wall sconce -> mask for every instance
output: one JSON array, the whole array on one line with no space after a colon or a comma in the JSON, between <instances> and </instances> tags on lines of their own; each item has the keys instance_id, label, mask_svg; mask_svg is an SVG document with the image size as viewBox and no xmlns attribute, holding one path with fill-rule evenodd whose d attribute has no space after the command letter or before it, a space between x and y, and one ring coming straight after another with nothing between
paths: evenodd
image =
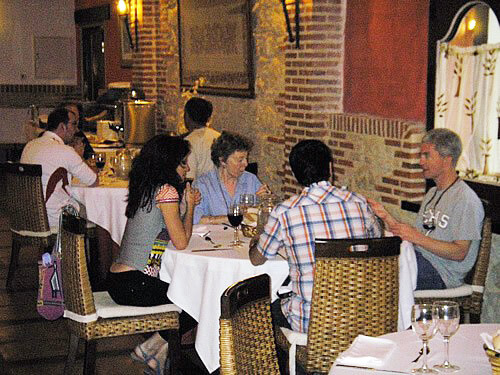
<instances>
[{"instance_id":1,"label":"wall sconce","mask_svg":"<svg viewBox=\"0 0 500 375\"><path fill-rule=\"evenodd\" d=\"M137 3L134 11L136 12L135 17L134 23L135 35L135 44L132 38L131 30L130 29L129 16L130 8L128 2L130 0L124 1L126 0L119 0L117 6L119 15L122 19L126 28L128 39L129 44L131 49L136 50L138 47L138 35L137 12Z\"/></svg>"},{"instance_id":2,"label":"wall sconce","mask_svg":"<svg viewBox=\"0 0 500 375\"><path fill-rule=\"evenodd\" d=\"M295 48L300 49L300 0L295 0L295 37L293 36L291 27L290 18L286 6L286 0L281 0L283 10L285 17L287 29L289 37L289 41L292 43L295 42Z\"/></svg>"}]
</instances>

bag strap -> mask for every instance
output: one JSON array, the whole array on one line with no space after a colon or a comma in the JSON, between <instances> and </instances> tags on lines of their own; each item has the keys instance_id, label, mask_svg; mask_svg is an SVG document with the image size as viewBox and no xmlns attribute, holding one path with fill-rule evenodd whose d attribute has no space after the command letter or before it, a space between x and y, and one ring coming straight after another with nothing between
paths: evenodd
<instances>
[{"instance_id":1,"label":"bag strap","mask_svg":"<svg viewBox=\"0 0 500 375\"><path fill-rule=\"evenodd\" d=\"M59 226L57 234L57 238L55 246L52 253L53 256L60 256L61 254L61 238L63 222L63 215L70 215L74 216L79 217L79 214L75 207L71 205L67 205L62 208L59 218Z\"/></svg>"}]
</instances>

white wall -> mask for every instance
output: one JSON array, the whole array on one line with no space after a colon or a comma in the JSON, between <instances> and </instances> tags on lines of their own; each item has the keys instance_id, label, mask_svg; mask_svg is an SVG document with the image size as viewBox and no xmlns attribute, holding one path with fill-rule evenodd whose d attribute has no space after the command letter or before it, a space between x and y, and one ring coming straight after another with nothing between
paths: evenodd
<instances>
[{"instance_id":1,"label":"white wall","mask_svg":"<svg viewBox=\"0 0 500 375\"><path fill-rule=\"evenodd\" d=\"M72 85L76 84L76 62L75 39L74 8L74 0L0 0L0 84L63 84ZM62 54L71 53L73 77L69 79L35 79L33 40L36 36L51 37L70 37L73 48L69 51L58 51ZM53 56L56 62L59 56Z\"/></svg>"}]
</instances>

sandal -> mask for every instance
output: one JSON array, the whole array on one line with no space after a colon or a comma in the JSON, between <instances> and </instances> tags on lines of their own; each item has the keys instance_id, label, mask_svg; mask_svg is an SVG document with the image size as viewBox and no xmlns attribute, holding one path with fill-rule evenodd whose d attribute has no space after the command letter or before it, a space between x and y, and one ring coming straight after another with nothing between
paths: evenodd
<instances>
[{"instance_id":1,"label":"sandal","mask_svg":"<svg viewBox=\"0 0 500 375\"><path fill-rule=\"evenodd\" d=\"M138 355L135 350L130 353L131 360L138 362L147 366L147 370L144 370L144 374L149 375L164 375L164 363L160 363L159 359L154 355L149 354L143 349L141 345L136 346L138 347L141 353L141 356ZM149 365L149 361L153 361L156 365L154 368ZM168 358L167 363L169 367L169 360Z\"/></svg>"}]
</instances>

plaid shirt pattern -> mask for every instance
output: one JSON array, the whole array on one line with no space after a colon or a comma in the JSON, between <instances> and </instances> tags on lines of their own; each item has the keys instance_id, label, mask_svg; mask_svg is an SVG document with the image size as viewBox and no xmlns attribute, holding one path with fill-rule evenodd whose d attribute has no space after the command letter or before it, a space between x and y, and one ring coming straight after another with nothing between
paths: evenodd
<instances>
[{"instance_id":1,"label":"plaid shirt pattern","mask_svg":"<svg viewBox=\"0 0 500 375\"><path fill-rule=\"evenodd\" d=\"M275 207L272 212L261 236L257 248L265 258L273 258L281 248L285 248L289 265L292 293L291 297L282 301L282 310L294 331L307 332L308 328L315 266L315 238L358 238L381 237L381 229L374 215L366 202L365 198L352 192L334 187L329 182L323 181L304 188L301 194L292 197Z\"/></svg>"}]
</instances>

